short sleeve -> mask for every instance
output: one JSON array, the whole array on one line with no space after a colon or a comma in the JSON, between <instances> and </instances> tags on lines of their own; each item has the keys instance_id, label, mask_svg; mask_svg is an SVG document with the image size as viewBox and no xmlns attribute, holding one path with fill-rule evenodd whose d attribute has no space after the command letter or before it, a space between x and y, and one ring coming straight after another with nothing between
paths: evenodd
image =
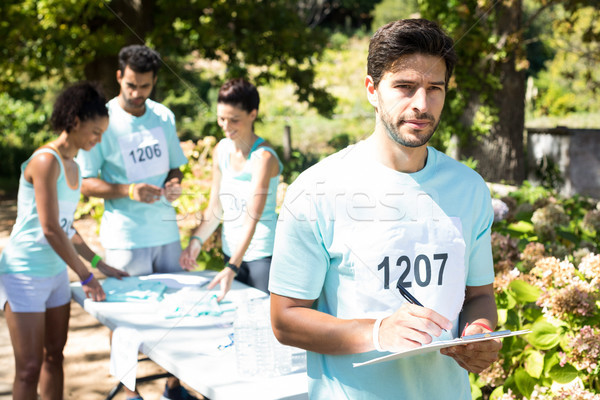
<instances>
[{"instance_id":1,"label":"short sleeve","mask_svg":"<svg viewBox=\"0 0 600 400\"><path fill-rule=\"evenodd\" d=\"M83 150L79 150L79 151L75 160L78 164L81 170L82 178L94 178L98 177L103 163L104 158L102 154L101 144L98 144L88 151Z\"/></svg>"},{"instance_id":2,"label":"short sleeve","mask_svg":"<svg viewBox=\"0 0 600 400\"><path fill-rule=\"evenodd\" d=\"M306 193L295 182L288 190L280 214L276 230L274 249L270 273L269 290L273 293L288 297L306 300L313 300L319 297L323 287L330 262L330 258L325 246L319 226L318 207Z\"/></svg>"},{"instance_id":3,"label":"short sleeve","mask_svg":"<svg viewBox=\"0 0 600 400\"><path fill-rule=\"evenodd\" d=\"M178 168L183 165L187 164L188 161L184 154L180 144L180 142L176 132L175 126L175 119L174 115L170 112L170 120L172 129L168 129L168 137L169 159L169 168L172 169Z\"/></svg>"},{"instance_id":4,"label":"short sleeve","mask_svg":"<svg viewBox=\"0 0 600 400\"><path fill-rule=\"evenodd\" d=\"M472 242L468 259L469 263L469 269L466 286L483 286L494 282L494 276L493 259L491 245L491 231L494 217L490 194L485 183L479 197L479 214L475 220L474 229L472 233Z\"/></svg>"}]
</instances>

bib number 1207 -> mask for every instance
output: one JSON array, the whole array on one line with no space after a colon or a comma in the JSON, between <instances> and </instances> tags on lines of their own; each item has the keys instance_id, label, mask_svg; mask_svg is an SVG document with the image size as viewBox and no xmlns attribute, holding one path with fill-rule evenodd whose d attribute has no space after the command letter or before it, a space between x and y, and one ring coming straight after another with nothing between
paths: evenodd
<instances>
[{"instance_id":1,"label":"bib number 1207","mask_svg":"<svg viewBox=\"0 0 600 400\"><path fill-rule=\"evenodd\" d=\"M432 262L427 255L418 254L412 263L409 257L405 255L400 256L395 263L397 267L404 267L398 281L399 284L406 288L412 286L412 282L405 279L410 275L411 267L414 271L414 282L421 287L425 287L430 285L432 277ZM440 263L439 271L437 275L437 285L440 286L443 284L443 277L445 265L448 258L448 253L433 254L433 261ZM390 277L390 267L389 256L385 256L383 260L378 266L378 270L384 270L384 289L389 289Z\"/></svg>"}]
</instances>

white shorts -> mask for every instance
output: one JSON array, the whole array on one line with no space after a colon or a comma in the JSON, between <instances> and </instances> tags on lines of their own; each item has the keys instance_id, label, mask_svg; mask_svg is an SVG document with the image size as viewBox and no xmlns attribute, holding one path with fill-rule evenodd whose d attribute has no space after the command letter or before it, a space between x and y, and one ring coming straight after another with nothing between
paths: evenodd
<instances>
[{"instance_id":1,"label":"white shorts","mask_svg":"<svg viewBox=\"0 0 600 400\"><path fill-rule=\"evenodd\" d=\"M181 272L182 268L179 263L179 259L182 252L181 243L178 241L160 246L131 249L105 249L105 260L107 264L113 267L127 272L132 276L149 275L153 273L164 273Z\"/></svg>"},{"instance_id":2,"label":"white shorts","mask_svg":"<svg viewBox=\"0 0 600 400\"><path fill-rule=\"evenodd\" d=\"M59 307L69 303L71 298L71 294L67 270L66 269L62 272L52 277L35 277L24 274L6 274L0 275L0 305L3 310L7 301L10 305L12 312L44 312L48 309Z\"/></svg>"}]
</instances>

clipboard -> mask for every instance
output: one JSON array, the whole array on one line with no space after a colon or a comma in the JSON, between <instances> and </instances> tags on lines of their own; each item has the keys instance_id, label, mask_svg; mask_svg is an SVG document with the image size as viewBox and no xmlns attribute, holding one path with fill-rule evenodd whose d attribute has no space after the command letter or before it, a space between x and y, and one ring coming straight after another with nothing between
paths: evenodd
<instances>
[{"instance_id":1,"label":"clipboard","mask_svg":"<svg viewBox=\"0 0 600 400\"><path fill-rule=\"evenodd\" d=\"M471 343L519 335L530 333L532 330L521 330L517 331L504 330L498 331L471 335L453 339L435 342L418 347L387 355L364 362L358 363L353 363L353 367L358 367L382 362L394 360L431 352L444 348L461 345L465 345Z\"/></svg>"}]
</instances>

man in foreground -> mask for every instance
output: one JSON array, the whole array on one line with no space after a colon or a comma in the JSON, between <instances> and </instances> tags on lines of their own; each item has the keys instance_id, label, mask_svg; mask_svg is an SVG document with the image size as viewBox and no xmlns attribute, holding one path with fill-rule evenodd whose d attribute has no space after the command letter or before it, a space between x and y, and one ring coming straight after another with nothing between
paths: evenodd
<instances>
[{"instance_id":1,"label":"man in foreground","mask_svg":"<svg viewBox=\"0 0 600 400\"><path fill-rule=\"evenodd\" d=\"M272 322L275 334L281 343L308 349L309 396L315 399L471 399L468 371L481 372L495 360L502 344L495 340L454 347L413 357L355 368L353 364L380 356L382 352L394 352L417 347L437 340L491 331L496 327L497 317L492 283L494 277L490 238L493 215L489 190L477 173L427 145L439 122L449 80L456 60L452 41L435 23L425 20L402 20L381 27L371 40L368 59L368 75L365 81L367 96L376 113L375 131L369 138L345 149L304 172L289 188L278 222L270 281ZM407 291L424 306L408 303L398 287Z\"/></svg>"}]
</instances>

